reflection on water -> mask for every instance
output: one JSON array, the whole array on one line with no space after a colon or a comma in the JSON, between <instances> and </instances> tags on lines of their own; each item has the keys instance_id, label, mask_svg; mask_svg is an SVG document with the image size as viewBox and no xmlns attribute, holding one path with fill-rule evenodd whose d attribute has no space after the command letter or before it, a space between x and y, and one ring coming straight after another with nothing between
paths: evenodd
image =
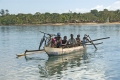
<instances>
[{"instance_id":1,"label":"reflection on water","mask_svg":"<svg viewBox=\"0 0 120 80\"><path fill-rule=\"evenodd\" d=\"M67 70L68 64L70 68L71 66L71 68L75 66L80 66L80 62L83 52L78 52L76 53L72 53L68 55L66 55L55 57L50 57L47 62L46 65L47 68L48 66L48 72L52 75L56 74L54 73L61 74L61 72L63 69L64 68L65 69L66 68ZM57 71L57 69L58 69L58 70Z\"/></svg>"},{"instance_id":2,"label":"reflection on water","mask_svg":"<svg viewBox=\"0 0 120 80\"><path fill-rule=\"evenodd\" d=\"M0 80L14 80L12 79L19 80L119 80L120 78L120 68L119 70L120 62L120 25L103 25L100 24L96 25L74 25L55 26L0 26L0 64L1 62L0 69ZM91 46L87 46L87 47L86 51L74 53L66 55L55 57L49 57L44 53L29 55L28 54L26 58L24 57L23 57L16 59L16 54L23 53L26 49L29 50L34 50L38 49L41 37L44 35L39 32L40 31L47 32L52 34L56 34L57 32L61 32L61 36L68 36L68 40L70 37L70 33L74 34L74 39L78 33L79 35L80 33L81 40L84 35L85 34L89 34L92 40L93 39L102 38L106 37L110 37L110 39L98 41L95 41L95 43L103 42L103 44L97 45L98 51L93 51L95 50L93 45Z\"/></svg>"},{"instance_id":3,"label":"reflection on water","mask_svg":"<svg viewBox=\"0 0 120 80\"><path fill-rule=\"evenodd\" d=\"M50 76L57 75L55 74L61 75L63 71L67 70L68 67L73 68L74 68L74 66L80 67L80 63L81 65L80 60L86 59L85 51L81 51L79 52L73 53L65 55L59 56L50 57L46 63L46 67L45 65L44 67L39 64L38 67L40 70L40 74L42 74L42 76L45 75L43 76L48 78ZM61 76L57 76L55 77L59 77ZM84 57L84 58L81 57L85 56Z\"/></svg>"},{"instance_id":4,"label":"reflection on water","mask_svg":"<svg viewBox=\"0 0 120 80\"><path fill-rule=\"evenodd\" d=\"M94 52L93 54L88 54L86 50L83 51L77 52L76 53L72 53L67 55L50 57L46 63L45 66L41 66L39 63L38 67L40 72L41 77L46 78L48 78L52 80L55 79L60 79L65 80L63 79L67 80L71 79L72 80L76 79L78 80L87 78L91 79L100 79L98 80L104 79L105 75L102 67L102 70L98 69L97 67L101 65L99 64L93 64L91 65L89 58L90 60L90 58L95 56ZM93 74L95 75L91 77L89 74ZM97 75L97 78L96 77ZM76 77L78 78L75 78Z\"/></svg>"}]
</instances>

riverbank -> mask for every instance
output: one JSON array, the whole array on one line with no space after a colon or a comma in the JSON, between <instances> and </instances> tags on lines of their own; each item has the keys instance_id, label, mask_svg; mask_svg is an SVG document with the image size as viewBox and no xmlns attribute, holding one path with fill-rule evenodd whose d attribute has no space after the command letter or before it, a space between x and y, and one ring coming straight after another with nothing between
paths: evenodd
<instances>
[{"instance_id":1,"label":"riverbank","mask_svg":"<svg viewBox=\"0 0 120 80\"><path fill-rule=\"evenodd\" d=\"M40 24L22 24L23 27L24 26L30 26L34 25L39 26L56 26L69 25L95 25L99 24L103 25L116 24L120 24L120 22L114 22L112 23L52 23ZM22 26L20 25L18 25L18 26ZM17 26L17 25L16 25L16 26Z\"/></svg>"},{"instance_id":2,"label":"riverbank","mask_svg":"<svg viewBox=\"0 0 120 80\"><path fill-rule=\"evenodd\" d=\"M98 25L96 24L105 25L116 24L120 24L120 22L113 22L111 23L53 23L39 24L22 24L8 25L0 25L1 26L56 26L69 25Z\"/></svg>"}]
</instances>

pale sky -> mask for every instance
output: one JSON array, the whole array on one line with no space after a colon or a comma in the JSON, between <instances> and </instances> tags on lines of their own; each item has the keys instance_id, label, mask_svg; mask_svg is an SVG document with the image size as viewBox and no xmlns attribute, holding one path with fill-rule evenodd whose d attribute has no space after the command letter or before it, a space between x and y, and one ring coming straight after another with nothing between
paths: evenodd
<instances>
[{"instance_id":1,"label":"pale sky","mask_svg":"<svg viewBox=\"0 0 120 80\"><path fill-rule=\"evenodd\" d=\"M26 13L24 14L30 13L34 14L35 12L46 13L44 12L57 13L62 13L69 12L70 9L73 12L78 12L82 13L86 12L90 12L90 10L97 9L98 11L101 10L106 9L111 10L115 10L120 9L120 0L0 0L0 10L3 9L5 10L8 9L10 14Z\"/></svg>"}]
</instances>

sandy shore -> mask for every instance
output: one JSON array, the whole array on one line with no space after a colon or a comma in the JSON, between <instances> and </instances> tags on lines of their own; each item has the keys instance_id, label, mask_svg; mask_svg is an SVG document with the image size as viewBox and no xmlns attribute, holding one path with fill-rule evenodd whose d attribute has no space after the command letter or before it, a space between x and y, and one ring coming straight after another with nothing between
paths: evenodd
<instances>
[{"instance_id":1,"label":"sandy shore","mask_svg":"<svg viewBox=\"0 0 120 80\"><path fill-rule=\"evenodd\" d=\"M103 25L116 24L120 24L120 22L115 22L111 23L59 23L51 24L53 23L43 24L34 24L37 25L47 25L45 26L49 25L56 26L69 25L97 25L98 24Z\"/></svg>"},{"instance_id":2,"label":"sandy shore","mask_svg":"<svg viewBox=\"0 0 120 80\"><path fill-rule=\"evenodd\" d=\"M8 25L0 25L1 26L56 26L69 25L99 25L97 24L101 25L105 25L116 24L120 24L120 22L114 22L110 23L58 23L52 24L54 23L41 24L22 24Z\"/></svg>"}]
</instances>

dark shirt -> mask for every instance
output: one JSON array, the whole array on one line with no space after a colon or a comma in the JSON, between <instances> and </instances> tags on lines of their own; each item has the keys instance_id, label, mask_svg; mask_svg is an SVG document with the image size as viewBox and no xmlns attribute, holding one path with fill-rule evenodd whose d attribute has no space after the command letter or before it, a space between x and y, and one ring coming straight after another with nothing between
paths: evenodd
<instances>
[{"instance_id":1,"label":"dark shirt","mask_svg":"<svg viewBox=\"0 0 120 80\"><path fill-rule=\"evenodd\" d=\"M62 44L65 44L67 41L68 40L62 40Z\"/></svg>"}]
</instances>

